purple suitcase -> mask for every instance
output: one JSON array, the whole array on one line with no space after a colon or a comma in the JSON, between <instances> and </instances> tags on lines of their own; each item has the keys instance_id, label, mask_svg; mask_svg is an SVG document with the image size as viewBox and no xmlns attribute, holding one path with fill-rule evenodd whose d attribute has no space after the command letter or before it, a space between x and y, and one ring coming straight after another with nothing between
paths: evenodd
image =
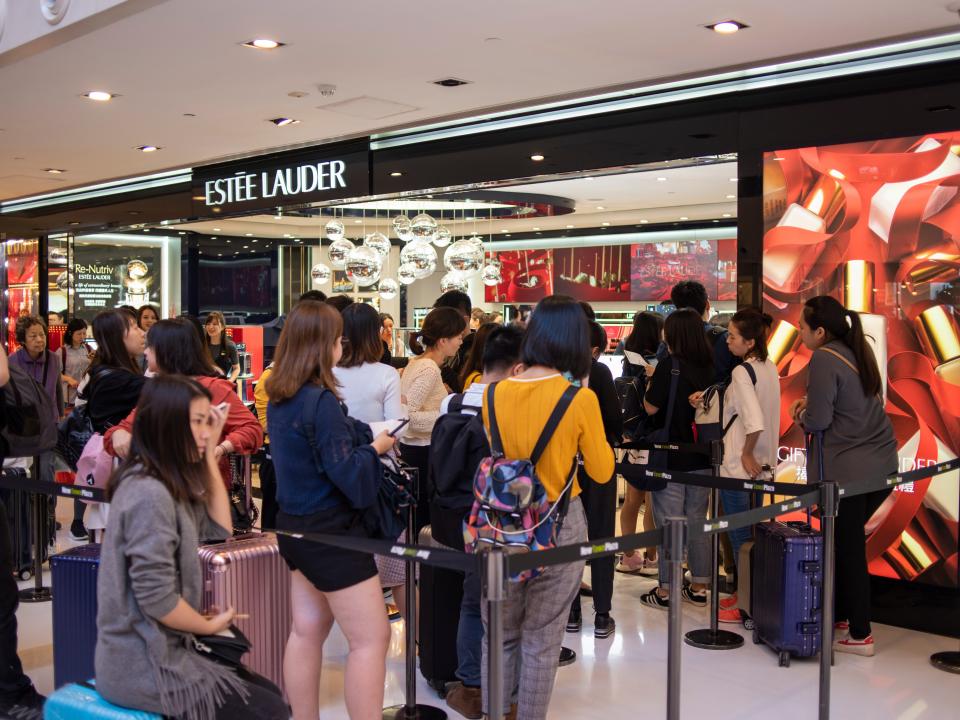
<instances>
[{"instance_id":1,"label":"purple suitcase","mask_svg":"<svg viewBox=\"0 0 960 720\"><path fill-rule=\"evenodd\" d=\"M806 523L798 522L783 523L777 521L757 524L752 563L751 601L752 615L754 621L753 638L755 643L763 642L778 653L780 666L788 666L791 656L808 657L818 654L821 643L820 623L822 602L823 548L822 537Z\"/></svg>"},{"instance_id":2,"label":"purple suitcase","mask_svg":"<svg viewBox=\"0 0 960 720\"><path fill-rule=\"evenodd\" d=\"M85 544L50 557L51 582L53 589L52 610L54 674L54 686L58 688L69 683L89 681L95 674L94 660L97 637L97 585L101 548L100 544Z\"/></svg>"},{"instance_id":3,"label":"purple suitcase","mask_svg":"<svg viewBox=\"0 0 960 720\"><path fill-rule=\"evenodd\" d=\"M230 539L223 543L200 546L199 553L204 579L202 605L202 612L208 613L232 607L240 614L249 615L249 618L235 620L235 624L251 642L253 648L243 659L244 665L283 688L283 656L291 625L290 588L290 571L279 554L277 540L275 534L265 533Z\"/></svg>"}]
</instances>

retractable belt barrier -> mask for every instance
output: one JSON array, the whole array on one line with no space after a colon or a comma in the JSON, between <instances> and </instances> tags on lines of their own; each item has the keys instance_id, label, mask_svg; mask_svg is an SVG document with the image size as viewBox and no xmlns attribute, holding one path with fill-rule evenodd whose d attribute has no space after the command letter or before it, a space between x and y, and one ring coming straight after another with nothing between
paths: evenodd
<instances>
[{"instance_id":1,"label":"retractable belt barrier","mask_svg":"<svg viewBox=\"0 0 960 720\"><path fill-rule=\"evenodd\" d=\"M0 473L0 488L20 490L36 494L50 495L60 497L76 498L93 502L106 502L106 492L99 488L76 485L66 485L48 481L36 480L17 474Z\"/></svg>"},{"instance_id":2,"label":"retractable belt barrier","mask_svg":"<svg viewBox=\"0 0 960 720\"><path fill-rule=\"evenodd\" d=\"M697 454L711 457L713 452L711 444L705 443L654 442L642 440L637 440L633 441L627 441L616 445L616 449L631 450L651 450L673 452L680 452L688 454Z\"/></svg>"},{"instance_id":3,"label":"retractable belt barrier","mask_svg":"<svg viewBox=\"0 0 960 720\"><path fill-rule=\"evenodd\" d=\"M793 483L778 483L771 481L734 478L671 470L665 471L649 470L643 465L638 465L627 463L616 463L616 472L627 478L664 480L685 485L693 485L715 489L741 491L748 491L760 493L794 496L799 495L803 492L804 485Z\"/></svg>"}]
</instances>

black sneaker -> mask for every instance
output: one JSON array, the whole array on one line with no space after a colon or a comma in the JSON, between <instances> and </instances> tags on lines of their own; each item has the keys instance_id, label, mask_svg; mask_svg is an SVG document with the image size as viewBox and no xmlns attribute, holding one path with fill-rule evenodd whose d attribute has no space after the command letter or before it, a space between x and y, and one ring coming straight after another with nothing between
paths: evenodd
<instances>
[{"instance_id":1,"label":"black sneaker","mask_svg":"<svg viewBox=\"0 0 960 720\"><path fill-rule=\"evenodd\" d=\"M595 617L594 633L595 639L605 639L610 637L615 633L616 624L610 613L597 613Z\"/></svg>"},{"instance_id":2,"label":"black sneaker","mask_svg":"<svg viewBox=\"0 0 960 720\"><path fill-rule=\"evenodd\" d=\"M669 607L669 599L661 597L657 592L657 588L652 588L651 590L641 596L640 600L643 604L656 609L667 610Z\"/></svg>"},{"instance_id":3,"label":"black sneaker","mask_svg":"<svg viewBox=\"0 0 960 720\"><path fill-rule=\"evenodd\" d=\"M573 664L576 660L576 652L571 649L566 647L562 647L560 652L559 665L561 667Z\"/></svg>"},{"instance_id":4,"label":"black sneaker","mask_svg":"<svg viewBox=\"0 0 960 720\"><path fill-rule=\"evenodd\" d=\"M684 585L681 591L682 600L691 604L697 607L706 607L707 603L707 595L706 591L694 592L689 585Z\"/></svg>"},{"instance_id":5,"label":"black sneaker","mask_svg":"<svg viewBox=\"0 0 960 720\"><path fill-rule=\"evenodd\" d=\"M574 634L580 632L582 627L582 613L581 608L577 607L571 608L566 626L566 632Z\"/></svg>"},{"instance_id":6,"label":"black sneaker","mask_svg":"<svg viewBox=\"0 0 960 720\"><path fill-rule=\"evenodd\" d=\"M83 542L88 540L89 538L88 532L84 525L82 520L76 519L72 521L70 529L70 538L76 542Z\"/></svg>"},{"instance_id":7,"label":"black sneaker","mask_svg":"<svg viewBox=\"0 0 960 720\"><path fill-rule=\"evenodd\" d=\"M35 689L32 687L16 701L11 703L7 702L0 702L0 720L42 720L43 716L43 707L46 697L37 693Z\"/></svg>"}]
</instances>

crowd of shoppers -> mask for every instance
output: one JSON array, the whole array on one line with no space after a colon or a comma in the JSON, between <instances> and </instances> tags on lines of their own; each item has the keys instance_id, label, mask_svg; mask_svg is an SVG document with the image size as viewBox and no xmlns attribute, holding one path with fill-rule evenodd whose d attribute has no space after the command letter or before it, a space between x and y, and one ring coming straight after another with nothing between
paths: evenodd
<instances>
[{"instance_id":1,"label":"crowd of shoppers","mask_svg":"<svg viewBox=\"0 0 960 720\"><path fill-rule=\"evenodd\" d=\"M162 320L154 306L101 312L91 323L95 352L89 353L85 321L70 320L60 353L47 350L47 326L38 317L23 317L16 328L20 348L9 358L48 392L59 421L65 404L83 404L116 465L108 485L110 505L98 507L97 528L105 528L98 591L97 689L110 702L175 718L277 718L314 719L318 716L324 644L335 621L348 640L343 696L350 718L381 717L390 631L381 591L390 588L402 611L405 563L279 534L279 552L291 570L292 626L283 661L286 698L265 678L212 663L188 648L183 638L228 632L235 611L201 616L198 541L227 537L232 530L227 455L267 450L260 468L264 529L361 537L368 533L362 515L377 496L387 454L419 470L415 529L431 525L435 541L464 550L462 527L473 500L473 476L479 461L488 456L494 416L506 458L528 458L560 399L570 399L535 469L558 520L558 545L616 536L615 446L641 431L659 431L672 443L694 443L694 415L705 389L720 382L725 388L722 476L749 479L773 472L780 433L780 386L777 368L766 355L770 318L750 307L736 312L725 329L709 325L710 303L702 284L686 281L674 287L670 315L640 311L624 344L623 378L639 381L640 415L628 421L609 367L599 360L611 343L590 306L561 295L542 299L524 322L505 326L457 290L442 295L410 339L411 360L397 364L393 317L345 297L306 293L280 323L276 354L256 384L256 417L234 392L240 366L222 314ZM825 467L839 478L886 475L897 468L896 442L881 400L881 376L857 315L827 296L809 299L800 318L801 340L811 353L807 394L789 409L790 417L820 442ZM551 566L524 582L508 583L504 610L504 703L510 719L537 720L547 717L564 631L579 632L583 624L581 589L584 561ZM662 609L679 600L704 608L713 584L707 537L691 534L685 548L690 581L671 588L662 553L656 548L590 561L594 637L602 641L617 632L612 612L614 570L659 576L658 584L640 597L642 605ZM837 526L837 651L873 655L863 527L888 493L842 499ZM488 645L478 572L467 572L457 628L457 679L447 703L470 719L484 714ZM628 491L620 517L621 534L634 533L644 504L644 530L680 514L693 523L707 515L708 489L675 481ZM15 662L0 677L0 704L42 702ZM672 453L664 469L702 473L707 461L698 455ZM722 491L723 513L735 514L750 506L746 492ZM721 622L741 622L736 595L721 600ZM751 533L746 529L729 533L735 557ZM396 438L381 427L408 417L410 422ZM75 537L86 537L82 513L74 520ZM0 389L7 381L5 355L0 363ZM818 464L810 462L811 482L819 480ZM10 648L9 621L0 642Z\"/></svg>"}]
</instances>

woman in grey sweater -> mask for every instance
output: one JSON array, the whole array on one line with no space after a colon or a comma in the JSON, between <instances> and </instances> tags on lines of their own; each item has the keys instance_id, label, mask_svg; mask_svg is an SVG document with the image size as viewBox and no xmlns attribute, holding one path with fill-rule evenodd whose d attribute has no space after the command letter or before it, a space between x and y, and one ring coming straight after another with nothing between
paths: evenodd
<instances>
[{"instance_id":1,"label":"woman in grey sweater","mask_svg":"<svg viewBox=\"0 0 960 720\"><path fill-rule=\"evenodd\" d=\"M897 472L898 462L896 439L882 403L882 382L876 358L864 335L859 315L846 309L833 297L819 296L806 302L800 319L801 341L813 352L808 368L807 397L794 402L790 410L794 420L808 432L822 434L824 473L841 484L861 478L878 478ZM865 548L865 525L890 492L877 492L845 498L839 504L836 526L836 618L834 650L867 656L875 654L870 625L870 587ZM819 462L814 454L808 461L808 483L819 482Z\"/></svg>"},{"instance_id":2,"label":"woman in grey sweater","mask_svg":"<svg viewBox=\"0 0 960 720\"><path fill-rule=\"evenodd\" d=\"M194 649L195 637L227 632L235 613L231 607L209 618L199 614L202 581L197 552L199 539L225 539L232 527L229 503L214 453L226 416L225 408L211 406L209 392L193 380L179 376L157 377L144 387L133 428L130 456L114 474L108 486L111 508L98 575L98 638L95 661L97 689L110 703L187 720L289 718L289 712L277 687L245 670L236 671L200 656Z\"/></svg>"}]
</instances>

